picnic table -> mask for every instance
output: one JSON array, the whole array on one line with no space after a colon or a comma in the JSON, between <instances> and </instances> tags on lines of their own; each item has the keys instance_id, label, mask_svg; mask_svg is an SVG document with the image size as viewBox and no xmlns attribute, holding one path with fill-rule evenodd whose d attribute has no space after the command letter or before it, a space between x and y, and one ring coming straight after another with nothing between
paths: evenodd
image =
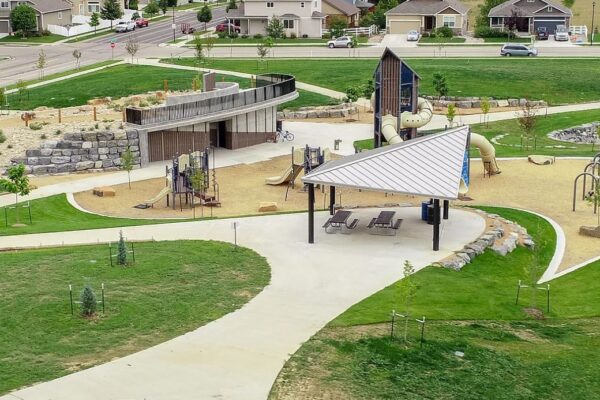
<instances>
[{"instance_id":1,"label":"picnic table","mask_svg":"<svg viewBox=\"0 0 600 400\"><path fill-rule=\"evenodd\" d=\"M397 219L395 223L393 222L393 218L395 215L395 211L383 211L379 213L378 217L372 219L368 226L369 229L375 228L378 230L383 229L388 230L392 230L396 234L402 223L403 219Z\"/></svg>"},{"instance_id":2,"label":"picnic table","mask_svg":"<svg viewBox=\"0 0 600 400\"><path fill-rule=\"evenodd\" d=\"M328 230L330 228L334 228L334 231L340 230L345 227L350 230L355 229L358 223L358 219L354 219L349 225L348 223L349 219L352 214L351 211L340 210L335 213L332 217L327 220L323 227L327 233L333 233Z\"/></svg>"}]
</instances>

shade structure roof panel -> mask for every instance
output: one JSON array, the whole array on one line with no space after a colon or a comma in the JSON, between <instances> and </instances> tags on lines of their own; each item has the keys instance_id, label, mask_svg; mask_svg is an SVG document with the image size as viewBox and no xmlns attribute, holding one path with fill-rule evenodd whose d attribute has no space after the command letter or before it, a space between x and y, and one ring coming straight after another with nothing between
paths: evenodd
<instances>
[{"instance_id":1,"label":"shade structure roof panel","mask_svg":"<svg viewBox=\"0 0 600 400\"><path fill-rule=\"evenodd\" d=\"M469 127L461 127L443 132L359 153L326 163L302 178L303 183L321 184L325 185L421 196L452 200L458 198L466 148L469 135Z\"/></svg>"}]
</instances>

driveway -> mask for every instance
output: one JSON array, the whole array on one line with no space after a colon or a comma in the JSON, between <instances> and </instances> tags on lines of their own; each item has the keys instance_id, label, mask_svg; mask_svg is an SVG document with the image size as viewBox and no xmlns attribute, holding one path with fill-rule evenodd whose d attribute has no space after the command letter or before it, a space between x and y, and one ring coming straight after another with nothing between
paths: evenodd
<instances>
[{"instance_id":1,"label":"driveway","mask_svg":"<svg viewBox=\"0 0 600 400\"><path fill-rule=\"evenodd\" d=\"M388 47L392 48L396 47L411 48L411 47L416 48L418 42L414 41L407 41L407 34L386 34L378 46L381 47Z\"/></svg>"}]
</instances>

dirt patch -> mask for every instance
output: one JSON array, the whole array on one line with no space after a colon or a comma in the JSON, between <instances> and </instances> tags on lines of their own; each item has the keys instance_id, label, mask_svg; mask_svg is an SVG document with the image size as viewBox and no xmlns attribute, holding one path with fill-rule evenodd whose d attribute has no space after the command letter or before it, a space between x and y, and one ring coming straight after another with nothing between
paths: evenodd
<instances>
[{"instance_id":1,"label":"dirt patch","mask_svg":"<svg viewBox=\"0 0 600 400\"><path fill-rule=\"evenodd\" d=\"M544 312L537 308L529 307L527 308L523 308L523 312L530 317L537 320L544 320L545 318Z\"/></svg>"}]
</instances>

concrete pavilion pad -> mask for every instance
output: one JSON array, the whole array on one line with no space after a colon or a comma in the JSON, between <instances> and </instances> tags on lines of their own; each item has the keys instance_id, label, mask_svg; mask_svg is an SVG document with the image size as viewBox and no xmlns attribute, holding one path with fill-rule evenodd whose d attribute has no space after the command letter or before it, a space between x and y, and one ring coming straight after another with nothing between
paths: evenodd
<instances>
[{"instance_id":1,"label":"concrete pavilion pad","mask_svg":"<svg viewBox=\"0 0 600 400\"><path fill-rule=\"evenodd\" d=\"M17 391L0 398L4 400L59 399L63 400L152 399L266 399L277 374L291 354L328 322L357 302L401 278L404 260L408 259L419 269L450 254L483 233L485 220L475 213L458 209L450 209L450 219L442 222L440 252L431 251L431 226L420 220L420 208L395 208L404 222L397 236L368 235L365 225L382 209L362 209L353 211L362 222L351 234L327 234L317 227L314 244L306 243L307 213L254 217L239 219L238 239L240 244L253 249L266 257L272 268L272 282L244 307L194 331L138 353L54 380ZM129 240L147 240L208 239L233 241L233 233L230 219L121 228ZM92 243L117 240L119 228L84 231L0 237L0 248L30 246ZM315 223L319 228L330 215L325 212L315 214Z\"/></svg>"}]
</instances>

